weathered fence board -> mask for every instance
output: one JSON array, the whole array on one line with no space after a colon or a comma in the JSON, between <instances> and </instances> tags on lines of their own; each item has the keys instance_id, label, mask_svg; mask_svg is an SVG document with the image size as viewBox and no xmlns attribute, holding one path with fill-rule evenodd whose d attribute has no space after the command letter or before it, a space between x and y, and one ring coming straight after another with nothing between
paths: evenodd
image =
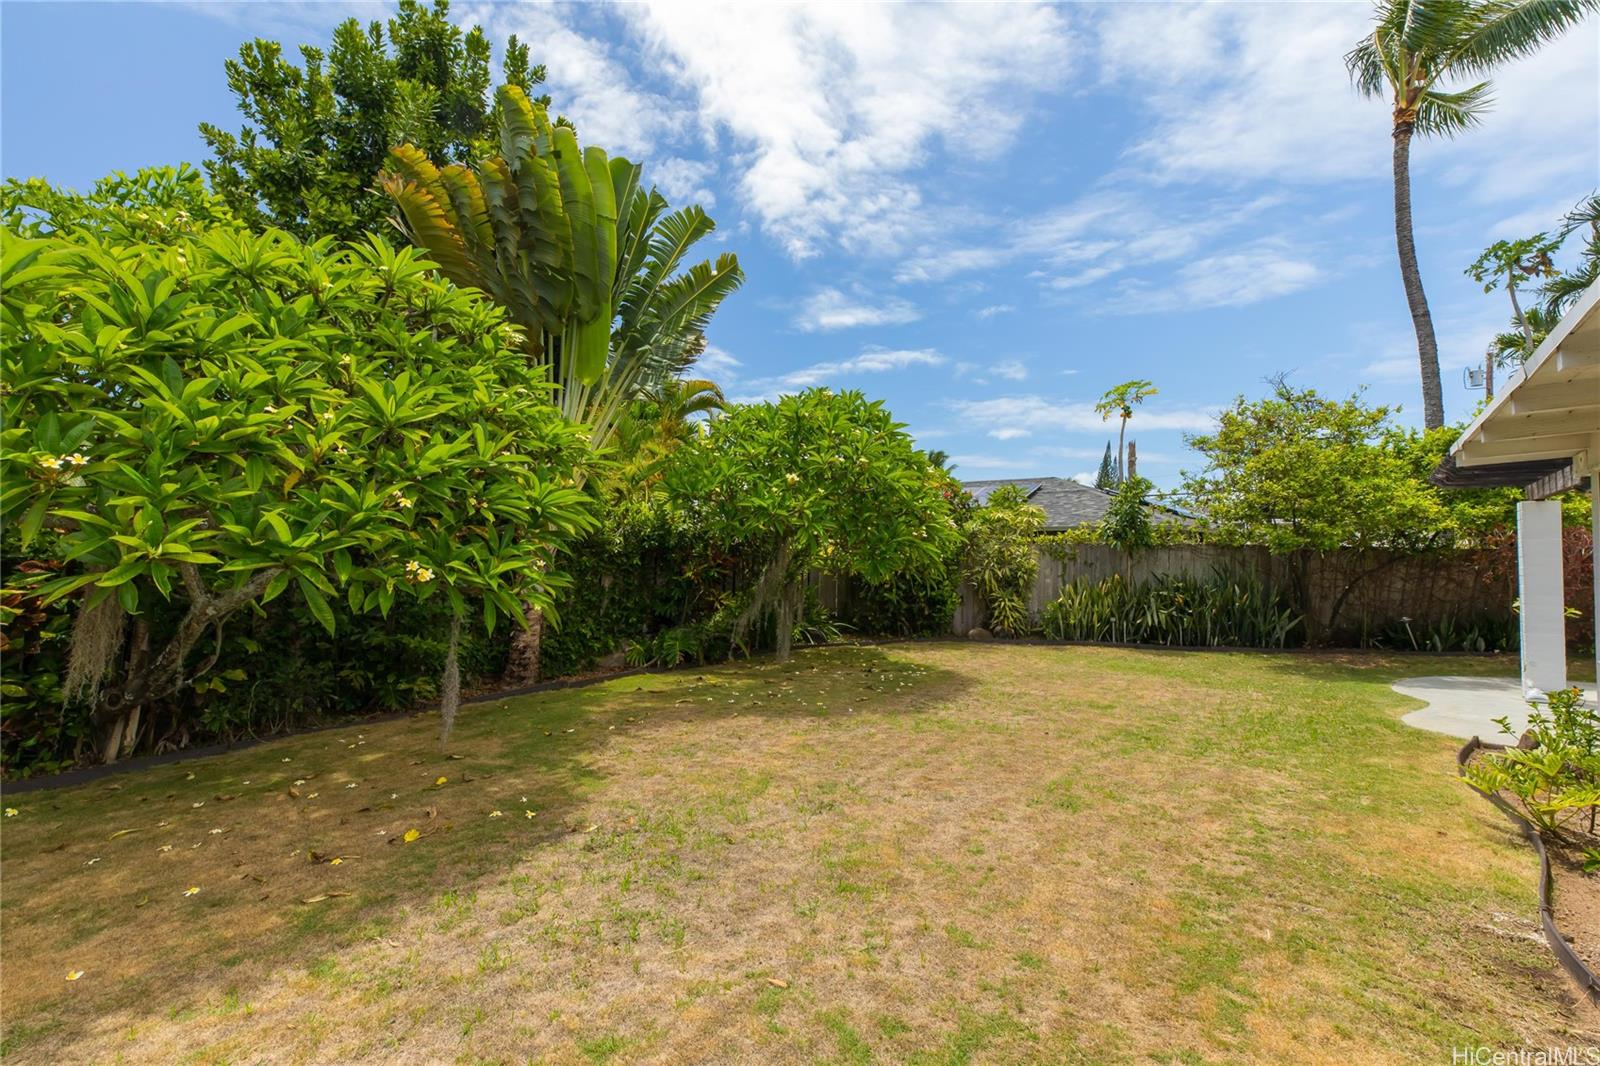
<instances>
[{"instance_id":1,"label":"weathered fence board","mask_svg":"<svg viewBox=\"0 0 1600 1066\"><path fill-rule=\"evenodd\" d=\"M1384 553L1333 552L1310 558L1306 574L1311 606L1323 620L1352 577L1357 579L1340 611L1337 628L1344 631L1378 630L1403 618L1426 624L1447 617L1507 616L1514 592L1505 581L1489 581L1478 572L1470 554L1395 556ZM1098 582L1117 573L1133 581L1151 581L1164 575L1208 578L1219 572L1282 587L1291 582L1293 559L1272 556L1265 548L1192 545L1149 549L1132 555L1107 545L1078 545L1059 560L1039 551L1039 571L1028 600L1029 615L1037 622L1066 585L1075 582ZM971 587L962 587L960 603L951 622L951 632L963 635L983 622L982 606ZM849 603L849 582L820 578L818 588L823 604L836 612Z\"/></svg>"}]
</instances>

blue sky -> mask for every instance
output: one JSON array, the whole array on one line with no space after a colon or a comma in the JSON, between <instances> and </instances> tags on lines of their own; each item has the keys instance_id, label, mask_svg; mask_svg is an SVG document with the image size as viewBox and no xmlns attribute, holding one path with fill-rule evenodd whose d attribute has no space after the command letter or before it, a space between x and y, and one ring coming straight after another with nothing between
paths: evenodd
<instances>
[{"instance_id":1,"label":"blue sky","mask_svg":"<svg viewBox=\"0 0 1600 1066\"><path fill-rule=\"evenodd\" d=\"M549 69L555 105L575 120L584 139L637 159L675 203L699 199L719 222L718 241L739 254L749 281L716 318L705 368L736 398L765 397L810 383L857 388L884 400L924 446L949 451L966 478L1087 473L1113 432L1089 408L1108 385L1141 376L1161 389L1133 421L1142 472L1168 487L1197 462L1181 441L1236 395L1260 396L1271 374L1340 394L1365 384L1372 400L1403 405L1402 420L1421 421L1413 338L1397 274L1392 232L1387 108L1350 90L1340 57L1368 23L1366 4L1070 5L459 4L453 14L488 27L497 43L517 31ZM83 187L110 170L205 158L197 122L238 127L222 64L250 36L323 44L340 18L385 16L382 3L48 4L11 0L0 7L0 170ZM1452 143L1421 142L1412 153L1418 245L1441 344L1448 418L1465 419L1476 399L1460 382L1508 313L1503 294L1485 295L1461 271L1488 242L1545 228L1600 182L1600 31L1593 19L1546 50L1496 76L1497 106L1481 129Z\"/></svg>"}]
</instances>

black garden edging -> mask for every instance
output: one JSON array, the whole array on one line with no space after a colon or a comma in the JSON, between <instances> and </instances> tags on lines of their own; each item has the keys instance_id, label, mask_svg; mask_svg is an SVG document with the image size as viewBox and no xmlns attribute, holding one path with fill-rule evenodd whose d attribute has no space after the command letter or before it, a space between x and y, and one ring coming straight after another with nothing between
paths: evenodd
<instances>
[{"instance_id":1,"label":"black garden edging","mask_svg":"<svg viewBox=\"0 0 1600 1066\"><path fill-rule=\"evenodd\" d=\"M261 737L249 737L231 742L206 745L132 758L109 764L89 766L62 772L0 783L0 792L10 795L67 787L148 768L206 758L335 729L342 729L408 718L438 710L436 701L407 710L341 719L314 726ZM638 667L568 679L560 679L506 689L489 690L462 697L462 705L478 704L550 691L586 687L604 682L646 673L662 672L658 667Z\"/></svg>"},{"instance_id":2,"label":"black garden edging","mask_svg":"<svg viewBox=\"0 0 1600 1066\"><path fill-rule=\"evenodd\" d=\"M1556 925L1551 900L1552 880L1550 863L1545 845L1536 828L1499 795L1484 794L1487 799L1520 829L1524 837L1531 843L1539 858L1540 870L1538 893L1540 916L1545 938L1562 967L1578 984L1593 1004L1600 1007L1600 978L1575 951ZM1484 742L1475 736L1457 752L1458 775L1464 776L1465 766L1477 751L1504 751L1505 745Z\"/></svg>"}]
</instances>

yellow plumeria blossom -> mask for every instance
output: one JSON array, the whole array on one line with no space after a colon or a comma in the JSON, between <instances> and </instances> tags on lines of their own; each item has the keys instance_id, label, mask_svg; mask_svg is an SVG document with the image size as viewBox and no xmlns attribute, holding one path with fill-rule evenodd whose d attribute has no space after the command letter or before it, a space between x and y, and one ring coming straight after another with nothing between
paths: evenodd
<instances>
[{"instance_id":1,"label":"yellow plumeria blossom","mask_svg":"<svg viewBox=\"0 0 1600 1066\"><path fill-rule=\"evenodd\" d=\"M50 455L42 455L37 460L39 465L47 470L56 471L62 470L63 462L63 458Z\"/></svg>"},{"instance_id":2,"label":"yellow plumeria blossom","mask_svg":"<svg viewBox=\"0 0 1600 1066\"><path fill-rule=\"evenodd\" d=\"M199 886L191 886L184 890L182 894L186 897L191 897L198 894L201 890Z\"/></svg>"},{"instance_id":3,"label":"yellow plumeria blossom","mask_svg":"<svg viewBox=\"0 0 1600 1066\"><path fill-rule=\"evenodd\" d=\"M18 816L20 812L17 808L11 807L6 807L4 811L4 816L8 818Z\"/></svg>"},{"instance_id":4,"label":"yellow plumeria blossom","mask_svg":"<svg viewBox=\"0 0 1600 1066\"><path fill-rule=\"evenodd\" d=\"M65 979L69 982L73 982L78 980L84 975L84 971L80 970L72 970L67 973Z\"/></svg>"},{"instance_id":5,"label":"yellow plumeria blossom","mask_svg":"<svg viewBox=\"0 0 1600 1066\"><path fill-rule=\"evenodd\" d=\"M531 819L536 816L536 811L529 809L531 810L525 810L525 818Z\"/></svg>"},{"instance_id":6,"label":"yellow plumeria blossom","mask_svg":"<svg viewBox=\"0 0 1600 1066\"><path fill-rule=\"evenodd\" d=\"M448 778L444 776L439 776L435 782L435 786L442 786L448 782Z\"/></svg>"},{"instance_id":7,"label":"yellow plumeria blossom","mask_svg":"<svg viewBox=\"0 0 1600 1066\"><path fill-rule=\"evenodd\" d=\"M413 828L407 830L403 836L403 840L407 843L411 843L418 839L421 835L418 829Z\"/></svg>"},{"instance_id":8,"label":"yellow plumeria blossom","mask_svg":"<svg viewBox=\"0 0 1600 1066\"><path fill-rule=\"evenodd\" d=\"M498 818L503 817L503 812L499 810L492 810L489 815L490 818Z\"/></svg>"}]
</instances>

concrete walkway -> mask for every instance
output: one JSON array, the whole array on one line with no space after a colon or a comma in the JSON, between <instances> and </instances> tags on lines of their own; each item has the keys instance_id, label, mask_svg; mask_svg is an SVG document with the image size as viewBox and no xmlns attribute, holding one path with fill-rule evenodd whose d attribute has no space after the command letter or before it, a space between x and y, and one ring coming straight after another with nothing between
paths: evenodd
<instances>
[{"instance_id":1,"label":"concrete walkway","mask_svg":"<svg viewBox=\"0 0 1600 1066\"><path fill-rule=\"evenodd\" d=\"M1529 708L1522 698L1520 679L1455 676L1432 676L1402 679L1391 686L1399 693L1427 702L1428 706L1404 715L1402 721L1416 728L1463 739L1479 736L1485 742L1514 743L1526 729ZM1508 737L1493 719L1509 717L1514 733ZM1584 700L1590 707L1595 706L1596 694L1592 686L1584 689Z\"/></svg>"}]
</instances>

